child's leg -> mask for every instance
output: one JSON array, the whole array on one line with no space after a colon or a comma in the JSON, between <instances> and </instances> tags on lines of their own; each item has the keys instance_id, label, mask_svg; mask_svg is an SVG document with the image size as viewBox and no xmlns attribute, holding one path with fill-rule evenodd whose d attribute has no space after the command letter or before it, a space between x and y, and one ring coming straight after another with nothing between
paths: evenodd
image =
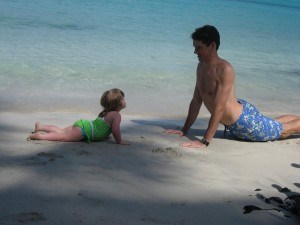
<instances>
[{"instance_id":1,"label":"child's leg","mask_svg":"<svg viewBox=\"0 0 300 225\"><path fill-rule=\"evenodd\" d=\"M69 132L74 128L72 124L71 126L69 126L65 128L62 129L62 132L67 133L65 132Z\"/></svg>"},{"instance_id":2,"label":"child's leg","mask_svg":"<svg viewBox=\"0 0 300 225\"><path fill-rule=\"evenodd\" d=\"M42 140L55 141L72 142L76 142L81 141L85 138L82 136L82 132L81 128L77 127L71 129L69 129L65 132L61 132L57 133L58 132L41 133L37 132L30 135L29 136L30 139L35 140Z\"/></svg>"},{"instance_id":3,"label":"child's leg","mask_svg":"<svg viewBox=\"0 0 300 225\"><path fill-rule=\"evenodd\" d=\"M64 129L58 127L53 125L42 125L41 123L37 122L35 124L35 132L42 131L49 132L53 132L60 133L64 132Z\"/></svg>"}]
</instances>

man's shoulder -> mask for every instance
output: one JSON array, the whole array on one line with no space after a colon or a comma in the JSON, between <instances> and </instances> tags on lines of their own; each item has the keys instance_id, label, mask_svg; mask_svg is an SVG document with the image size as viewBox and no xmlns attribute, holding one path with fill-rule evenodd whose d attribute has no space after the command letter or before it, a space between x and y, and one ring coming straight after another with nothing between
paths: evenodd
<instances>
[{"instance_id":1,"label":"man's shoulder","mask_svg":"<svg viewBox=\"0 0 300 225\"><path fill-rule=\"evenodd\" d=\"M219 63L218 69L219 69L220 72L221 70L221 74L228 73L234 74L234 69L232 65L227 61L223 59L221 59Z\"/></svg>"},{"instance_id":2,"label":"man's shoulder","mask_svg":"<svg viewBox=\"0 0 300 225\"><path fill-rule=\"evenodd\" d=\"M217 74L220 80L229 80L227 79L231 80L235 78L235 73L232 65L227 61L222 59L221 61L220 59L219 65L217 70Z\"/></svg>"},{"instance_id":3,"label":"man's shoulder","mask_svg":"<svg viewBox=\"0 0 300 225\"><path fill-rule=\"evenodd\" d=\"M219 64L219 65L223 67L224 68L228 68L232 69L233 68L231 64L231 63L224 59L221 59L220 57Z\"/></svg>"}]
</instances>

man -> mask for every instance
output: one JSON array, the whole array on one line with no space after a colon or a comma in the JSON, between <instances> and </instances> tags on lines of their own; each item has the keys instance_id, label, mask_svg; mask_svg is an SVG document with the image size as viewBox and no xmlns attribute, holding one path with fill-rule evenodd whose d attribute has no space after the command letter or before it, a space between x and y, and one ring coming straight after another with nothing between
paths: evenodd
<instances>
[{"instance_id":1,"label":"man","mask_svg":"<svg viewBox=\"0 0 300 225\"><path fill-rule=\"evenodd\" d=\"M195 148L208 146L216 133L219 123L225 125L232 135L239 139L254 141L265 141L282 139L296 133L300 133L300 116L286 115L273 119L265 117L252 105L243 100L238 100L235 94L234 84L235 76L234 70L230 63L223 59L219 58L217 53L220 43L220 34L214 26L206 25L197 29L191 36L193 40L194 52L198 57L199 61L197 69L197 78L194 93L189 108L188 115L182 130L166 130L166 133L177 134L181 136L186 135L188 131L198 116L202 102L211 114L208 126L202 141L191 141L181 144L182 147L188 147Z\"/></svg>"}]
</instances>

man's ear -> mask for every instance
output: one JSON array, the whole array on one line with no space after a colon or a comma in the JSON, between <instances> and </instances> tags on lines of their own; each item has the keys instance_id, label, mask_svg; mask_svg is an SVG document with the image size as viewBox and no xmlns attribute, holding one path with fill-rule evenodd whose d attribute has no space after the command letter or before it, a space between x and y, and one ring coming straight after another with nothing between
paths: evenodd
<instances>
[{"instance_id":1,"label":"man's ear","mask_svg":"<svg viewBox=\"0 0 300 225\"><path fill-rule=\"evenodd\" d=\"M216 43L214 42L212 42L211 45L212 48L216 49Z\"/></svg>"}]
</instances>

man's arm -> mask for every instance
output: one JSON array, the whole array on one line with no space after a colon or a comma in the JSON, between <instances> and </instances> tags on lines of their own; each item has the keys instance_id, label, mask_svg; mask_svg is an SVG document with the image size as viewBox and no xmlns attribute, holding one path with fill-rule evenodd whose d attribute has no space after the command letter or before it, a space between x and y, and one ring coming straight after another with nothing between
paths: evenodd
<instances>
[{"instance_id":1,"label":"man's arm","mask_svg":"<svg viewBox=\"0 0 300 225\"><path fill-rule=\"evenodd\" d=\"M198 89L197 84L196 85L194 92L193 97L191 101L189 106L188 115L186 119L185 123L182 129L180 130L172 130L170 129L165 131L166 133L173 134L179 134L177 135L182 136L186 135L186 134L196 119L199 113L201 107L202 101L202 99Z\"/></svg>"},{"instance_id":2,"label":"man's arm","mask_svg":"<svg viewBox=\"0 0 300 225\"><path fill-rule=\"evenodd\" d=\"M186 135L188 131L195 121L198 115L202 104L202 100L197 84L196 85L194 92L193 97L191 101L189 106L188 115L186 119L185 123L181 131L182 131L183 135Z\"/></svg>"},{"instance_id":3,"label":"man's arm","mask_svg":"<svg viewBox=\"0 0 300 225\"><path fill-rule=\"evenodd\" d=\"M211 141L214 136L216 132L223 115L225 105L227 101L231 91L233 87L235 77L233 68L230 66L226 66L224 69L223 73L219 76L219 84L218 84L216 96L214 102L214 109L212 113L210 118L208 127L204 136L205 139L209 142Z\"/></svg>"},{"instance_id":4,"label":"man's arm","mask_svg":"<svg viewBox=\"0 0 300 225\"><path fill-rule=\"evenodd\" d=\"M228 65L224 70L222 74L220 75L219 80L216 96L214 102L214 110L211 115L208 127L204 136L204 137L208 143L205 143L201 141L197 141L187 142L181 144L182 147L197 148L208 146L209 143L212 139L215 134L223 115L225 105L227 101L230 94L230 92L233 86L234 78L234 72L232 67Z\"/></svg>"}]
</instances>

